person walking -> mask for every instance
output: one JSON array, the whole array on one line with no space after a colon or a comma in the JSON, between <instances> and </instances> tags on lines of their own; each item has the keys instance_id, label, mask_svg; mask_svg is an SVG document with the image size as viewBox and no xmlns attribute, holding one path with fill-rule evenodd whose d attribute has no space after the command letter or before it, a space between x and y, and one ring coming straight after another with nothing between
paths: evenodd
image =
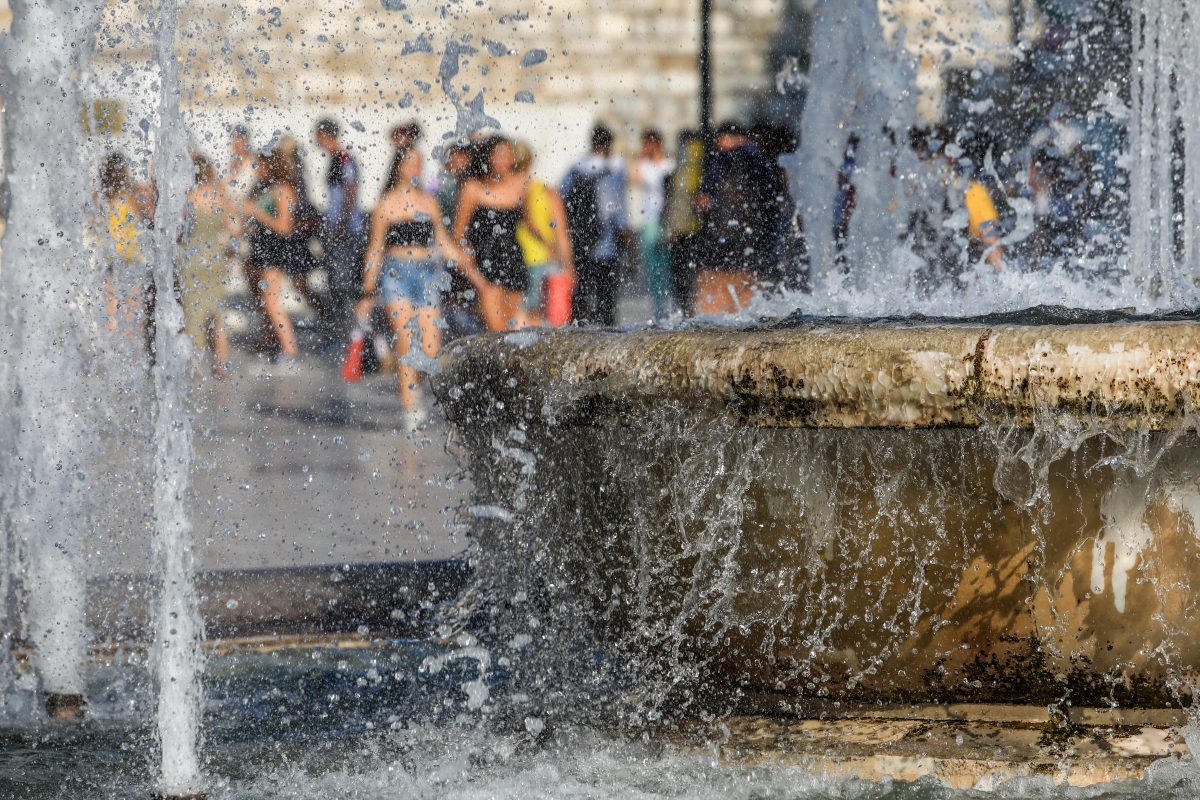
<instances>
[{"instance_id":1,"label":"person walking","mask_svg":"<svg viewBox=\"0 0 1200 800\"><path fill-rule=\"evenodd\" d=\"M244 126L238 125L231 130L229 142L229 158L222 179L222 192L231 202L226 219L226 231L228 243L227 257L245 271L250 269L249 248L245 229L246 221L241 212L242 201L256 194L258 179L257 156L253 150L248 129ZM249 292L256 303L259 298L257 279L246 271Z\"/></svg>"},{"instance_id":2,"label":"person walking","mask_svg":"<svg viewBox=\"0 0 1200 800\"><path fill-rule=\"evenodd\" d=\"M296 190L295 162L278 146L262 155L259 161L259 191L255 197L242 203L242 212L249 222L250 260L252 272L261 276L262 284L260 305L281 350L280 365L290 365L298 356L298 346L294 328L285 306L284 297L291 258L289 238L293 235L298 198Z\"/></svg>"},{"instance_id":3,"label":"person walking","mask_svg":"<svg viewBox=\"0 0 1200 800\"><path fill-rule=\"evenodd\" d=\"M662 234L662 224L667 180L675 168L675 163L667 154L662 134L657 129L647 129L642 133L640 158L635 165L633 178L641 199L639 236L644 274L655 320L662 320L670 313L671 279L669 262Z\"/></svg>"},{"instance_id":4,"label":"person walking","mask_svg":"<svg viewBox=\"0 0 1200 800\"><path fill-rule=\"evenodd\" d=\"M456 211L463 186L469 181L473 155L468 147L458 143L449 145L445 150L443 165L438 177L436 195L444 224L448 227L453 225Z\"/></svg>"},{"instance_id":5,"label":"person walking","mask_svg":"<svg viewBox=\"0 0 1200 800\"><path fill-rule=\"evenodd\" d=\"M420 186L422 158L414 147L396 159L382 196L371 217L362 297L357 305L356 316L361 329L367 326L379 292L394 335L399 393L406 428L412 432L425 420L426 412L417 392L417 383L440 349L440 295L449 285L442 258L450 258L474 286L483 286L485 282L468 255L453 241L444 225L436 199ZM424 360L410 357L415 326Z\"/></svg>"},{"instance_id":6,"label":"person walking","mask_svg":"<svg viewBox=\"0 0 1200 800\"><path fill-rule=\"evenodd\" d=\"M472 180L472 168L475 157L471 146L464 143L453 143L446 148L443 156L444 160L438 179L435 192L444 225L449 229L454 225L460 198L463 187ZM483 324L476 310L475 291L460 269L450 272L450 289L443 297L442 311L448 338L455 338L483 331Z\"/></svg>"},{"instance_id":7,"label":"person walking","mask_svg":"<svg viewBox=\"0 0 1200 800\"><path fill-rule=\"evenodd\" d=\"M360 269L365 246L366 218L359 206L359 169L356 161L340 139L340 126L332 118L324 118L316 124L314 137L318 145L329 157L326 175L328 204L321 226L321 240L328 283L333 340L341 342L348 331L349 306L360 293Z\"/></svg>"},{"instance_id":8,"label":"person walking","mask_svg":"<svg viewBox=\"0 0 1200 800\"><path fill-rule=\"evenodd\" d=\"M513 145L507 138L496 136L483 143L482 152L486 171L481 179L467 184L461 194L454 227L454 239L465 246L483 280L475 285L481 314L487 329L493 331L518 329L528 324L524 308L524 296L529 284L529 275L517 236L517 230L526 217L526 177L517 172Z\"/></svg>"},{"instance_id":9,"label":"person walking","mask_svg":"<svg viewBox=\"0 0 1200 800\"><path fill-rule=\"evenodd\" d=\"M244 126L234 126L230 133L230 157L224 177L225 186L223 190L228 197L241 198L248 196L257 180L256 159L248 129Z\"/></svg>"},{"instance_id":10,"label":"person walking","mask_svg":"<svg viewBox=\"0 0 1200 800\"><path fill-rule=\"evenodd\" d=\"M580 322L609 326L615 325L621 259L628 235L628 217L625 196L627 182L624 161L614 153L614 136L607 127L598 124L592 131L590 152L570 169L561 186L561 193L566 210L578 281L574 299L575 315Z\"/></svg>"},{"instance_id":11,"label":"person walking","mask_svg":"<svg viewBox=\"0 0 1200 800\"><path fill-rule=\"evenodd\" d=\"M755 293L763 270L772 269L781 204L777 189L777 172L775 167L749 139L738 123L726 122L716 132L716 152L705 165L697 205L704 223L702 249L697 261L700 268L696 283L697 313L702 315L736 313L747 306Z\"/></svg>"},{"instance_id":12,"label":"person walking","mask_svg":"<svg viewBox=\"0 0 1200 800\"><path fill-rule=\"evenodd\" d=\"M230 359L229 342L221 317L228 279L226 220L229 214L230 204L211 162L202 155L193 154L195 183L188 193L184 227L181 242L184 259L180 272L179 286L184 314L185 331L192 339L197 358L209 357L214 374L225 375Z\"/></svg>"},{"instance_id":13,"label":"person walking","mask_svg":"<svg viewBox=\"0 0 1200 800\"><path fill-rule=\"evenodd\" d=\"M104 292L108 331L118 330L122 319L134 325L142 324L144 290L149 277L145 269L140 240L142 224L133 196L133 183L127 159L121 152L110 152L103 161L100 172L100 193L98 199L98 211L107 235L104 248L107 258Z\"/></svg>"},{"instance_id":14,"label":"person walking","mask_svg":"<svg viewBox=\"0 0 1200 800\"><path fill-rule=\"evenodd\" d=\"M529 274L529 286L525 296L525 311L533 324L548 323L555 326L567 325L571 316L571 296L575 283L573 257L564 204L559 194L532 175L534 157L531 148L523 141L515 145L517 171L524 176L527 187L525 202L526 218L518 228L517 235Z\"/></svg>"},{"instance_id":15,"label":"person walking","mask_svg":"<svg viewBox=\"0 0 1200 800\"><path fill-rule=\"evenodd\" d=\"M702 226L696 202L701 182L705 153L705 144L702 136L694 130L684 130L679 134L677 151L678 163L666 181L663 220L663 234L669 265L671 293L677 306L685 316L691 316L693 312L696 275L696 260Z\"/></svg>"}]
</instances>

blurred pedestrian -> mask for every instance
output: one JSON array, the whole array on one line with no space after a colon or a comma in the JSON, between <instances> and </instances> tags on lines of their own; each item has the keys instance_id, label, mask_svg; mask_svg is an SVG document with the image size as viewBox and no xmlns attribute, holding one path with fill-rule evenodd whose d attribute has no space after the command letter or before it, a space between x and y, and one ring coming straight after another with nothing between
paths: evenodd
<instances>
[{"instance_id":1,"label":"blurred pedestrian","mask_svg":"<svg viewBox=\"0 0 1200 800\"><path fill-rule=\"evenodd\" d=\"M462 189L474 177L473 170L476 157L473 144L464 142L449 145L444 152L444 162L439 174L436 190L436 195L444 224L450 230L454 225ZM450 289L443 297L442 313L446 326L446 336L451 339L479 332L485 328L477 310L477 299L474 289L461 270L451 270L450 275Z\"/></svg>"},{"instance_id":2,"label":"blurred pedestrian","mask_svg":"<svg viewBox=\"0 0 1200 800\"><path fill-rule=\"evenodd\" d=\"M443 264L444 259L452 259L473 285L482 286L485 281L467 255L451 238L442 220L437 200L420 186L422 162L419 152L414 148L406 151L394 163L395 171L389 176L384 193L372 214L362 296L355 313L361 330L367 326L378 289L394 335L399 393L406 428L413 430L423 422L426 413L416 390L416 384L440 349L441 333L439 322L440 296L449 283ZM415 327L425 361L410 356Z\"/></svg>"},{"instance_id":3,"label":"blurred pedestrian","mask_svg":"<svg viewBox=\"0 0 1200 800\"><path fill-rule=\"evenodd\" d=\"M677 164L667 180L663 219L663 237L668 255L672 296L677 306L685 316L691 316L693 312L696 275L696 259L702 226L696 203L702 177L705 149L703 137L697 131L685 130L678 135Z\"/></svg>"},{"instance_id":4,"label":"blurred pedestrian","mask_svg":"<svg viewBox=\"0 0 1200 800\"><path fill-rule=\"evenodd\" d=\"M525 296L525 310L533 324L547 323L557 326L568 324L571 316L571 296L576 285L571 244L564 205L558 193L532 175L534 159L531 148L522 141L515 145L517 171L525 177L527 187L525 200L526 218L518 228L517 235L529 274L529 287Z\"/></svg>"},{"instance_id":5,"label":"blurred pedestrian","mask_svg":"<svg viewBox=\"0 0 1200 800\"><path fill-rule=\"evenodd\" d=\"M222 178L223 193L231 202L226 219L226 231L228 240L227 258L245 271L248 267L249 251L248 242L244 234L245 219L241 211L241 202L254 194L257 182L257 156L253 151L249 132L246 127L239 125L231 130L229 144L229 160ZM258 301L258 282L247 272L246 276L251 297Z\"/></svg>"},{"instance_id":6,"label":"blurred pedestrian","mask_svg":"<svg viewBox=\"0 0 1200 800\"><path fill-rule=\"evenodd\" d=\"M213 373L224 374L228 367L230 356L229 342L222 320L222 312L229 275L226 253L228 242L226 223L231 204L211 162L202 155L194 154L193 159L195 185L188 192L181 243L183 259L179 281L186 331L193 341L194 352L198 358L210 358Z\"/></svg>"},{"instance_id":7,"label":"blurred pedestrian","mask_svg":"<svg viewBox=\"0 0 1200 800\"><path fill-rule=\"evenodd\" d=\"M315 138L318 145L329 157L326 178L328 204L321 227L321 236L328 287L334 339L340 343L348 332L350 304L361 294L361 267L366 244L366 218L359 206L359 169L356 161L340 139L340 126L332 118L325 118L316 123Z\"/></svg>"},{"instance_id":8,"label":"blurred pedestrian","mask_svg":"<svg viewBox=\"0 0 1200 800\"><path fill-rule=\"evenodd\" d=\"M411 120L393 127L390 133L390 139L396 155L402 155L417 146L423 135L421 124L415 120Z\"/></svg>"},{"instance_id":9,"label":"blurred pedestrian","mask_svg":"<svg viewBox=\"0 0 1200 800\"><path fill-rule=\"evenodd\" d=\"M289 269L292 263L289 239L293 233L298 199L296 189L295 163L290 156L277 147L261 155L259 162L259 190L257 196L243 203L242 210L249 222L250 260L255 272L262 276L261 307L280 348L282 365L290 365L298 356L298 346L294 328L285 306L285 293Z\"/></svg>"},{"instance_id":10,"label":"blurred pedestrian","mask_svg":"<svg viewBox=\"0 0 1200 800\"><path fill-rule=\"evenodd\" d=\"M290 173L296 199L293 211L293 229L287 241L287 257L284 267L295 289L324 326L328 328L332 320L329 304L323 296L314 289L311 282L311 273L319 266L312 247L322 232L323 217L312 201L308 186L299 142L293 135L283 135L275 145L291 163Z\"/></svg>"},{"instance_id":11,"label":"blurred pedestrian","mask_svg":"<svg viewBox=\"0 0 1200 800\"><path fill-rule=\"evenodd\" d=\"M919 277L932 289L947 282L958 283L966 270L985 258L996 270L1002 266L1003 252L1000 242L1002 232L999 213L988 189L973 177L973 166L959 157L959 149L946 130L915 130L909 135L921 172L910 178L909 216L905 235L906 245L925 263Z\"/></svg>"},{"instance_id":12,"label":"blurred pedestrian","mask_svg":"<svg viewBox=\"0 0 1200 800\"><path fill-rule=\"evenodd\" d=\"M762 272L771 266L781 210L776 169L757 146L750 141L739 123L727 121L716 130L716 151L705 165L697 205L704 224L696 288L698 314L736 313L748 305L759 285Z\"/></svg>"},{"instance_id":13,"label":"blurred pedestrian","mask_svg":"<svg viewBox=\"0 0 1200 800\"><path fill-rule=\"evenodd\" d=\"M1044 144L1031 154L1027 180L1027 190L1033 213L1033 230L1019 246L1021 252L1031 264L1036 264L1061 261L1086 242L1085 225L1088 220L1100 214L1090 209L1089 197L1086 191L1088 170L1079 157L1083 153L1082 148L1064 153L1054 145Z\"/></svg>"},{"instance_id":14,"label":"blurred pedestrian","mask_svg":"<svg viewBox=\"0 0 1200 800\"><path fill-rule=\"evenodd\" d=\"M657 129L648 129L642 133L640 157L634 168L633 178L641 198L639 234L643 269L655 319L660 321L670 313L671 284L670 267L665 243L661 234L667 181L676 164L667 154L662 134Z\"/></svg>"},{"instance_id":15,"label":"blurred pedestrian","mask_svg":"<svg viewBox=\"0 0 1200 800\"><path fill-rule=\"evenodd\" d=\"M771 187L773 199L768 217L773 230L759 277L765 291L776 287L797 289L806 284L808 269L807 247L796 204L791 192L788 173L780 162L781 157L796 150L798 140L793 131L785 125L763 122L752 126L748 137L759 149L770 166L774 181ZM894 133L889 133L892 144L895 145Z\"/></svg>"},{"instance_id":16,"label":"blurred pedestrian","mask_svg":"<svg viewBox=\"0 0 1200 800\"><path fill-rule=\"evenodd\" d=\"M480 313L488 330L497 331L520 328L528 324L524 309L524 296L529 284L529 276L516 232L526 216L525 199L526 177L517 172L513 146L507 138L494 135L480 148L487 171L480 180L471 181L462 190L454 227L454 241L464 244L484 281L475 286L479 299Z\"/></svg>"},{"instance_id":17,"label":"blurred pedestrian","mask_svg":"<svg viewBox=\"0 0 1200 800\"><path fill-rule=\"evenodd\" d=\"M436 195L444 224L448 227L453 225L460 194L463 187L470 178L470 172L473 158L470 148L465 145L456 143L450 145L445 149L443 166L439 174Z\"/></svg>"},{"instance_id":18,"label":"blurred pedestrian","mask_svg":"<svg viewBox=\"0 0 1200 800\"><path fill-rule=\"evenodd\" d=\"M835 253L834 262L841 271L847 271L846 252L850 229L850 222L857 204L857 187L855 183L855 175L857 168L858 150L861 140L857 133L850 133L843 154L843 159L836 178L836 191L833 210L833 237Z\"/></svg>"},{"instance_id":19,"label":"blurred pedestrian","mask_svg":"<svg viewBox=\"0 0 1200 800\"><path fill-rule=\"evenodd\" d=\"M231 130L229 143L230 157L224 177L224 193L231 198L243 198L248 196L257 180L256 159L248 129L244 126L238 125Z\"/></svg>"},{"instance_id":20,"label":"blurred pedestrian","mask_svg":"<svg viewBox=\"0 0 1200 800\"><path fill-rule=\"evenodd\" d=\"M575 318L580 322L608 326L615 325L621 261L628 236L629 223L625 197L627 182L624 161L614 153L614 136L610 129L598 124L592 131L590 152L571 167L563 182L561 192L566 211L578 282L574 299Z\"/></svg>"},{"instance_id":21,"label":"blurred pedestrian","mask_svg":"<svg viewBox=\"0 0 1200 800\"><path fill-rule=\"evenodd\" d=\"M107 235L103 247L107 262L104 285L105 306L108 330L114 331L125 325L144 330L147 315L145 305L150 276L144 260L140 237L144 226L133 197L134 186L127 158L121 152L111 152L106 155L100 170L100 191L97 204L100 219Z\"/></svg>"}]
</instances>

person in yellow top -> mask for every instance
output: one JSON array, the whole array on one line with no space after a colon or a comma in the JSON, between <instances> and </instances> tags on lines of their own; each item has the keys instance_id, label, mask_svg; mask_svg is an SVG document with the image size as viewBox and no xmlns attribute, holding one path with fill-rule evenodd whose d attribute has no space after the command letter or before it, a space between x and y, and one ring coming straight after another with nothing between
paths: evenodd
<instances>
[{"instance_id":1,"label":"person in yellow top","mask_svg":"<svg viewBox=\"0 0 1200 800\"><path fill-rule=\"evenodd\" d=\"M997 270L1002 267L1003 249L999 244L1002 235L1002 231L999 214L989 191L981 182L975 179L968 179L965 194L965 205L968 215L968 232L972 241L981 247L989 263Z\"/></svg>"},{"instance_id":2,"label":"person in yellow top","mask_svg":"<svg viewBox=\"0 0 1200 800\"><path fill-rule=\"evenodd\" d=\"M537 325L544 321L554 325L565 325L570 319L570 298L575 282L572 247L568 231L565 207L559 193L532 176L533 154L527 142L517 142L514 149L516 171L527 178L527 186L524 219L517 229L516 237L530 275L524 303L525 310Z\"/></svg>"},{"instance_id":3,"label":"person in yellow top","mask_svg":"<svg viewBox=\"0 0 1200 800\"><path fill-rule=\"evenodd\" d=\"M133 195L133 184L127 159L119 152L108 153L102 164L100 174L100 194L97 205L108 241L102 244L102 251L107 254L109 263L105 275L104 296L108 330L113 331L126 325L148 336L149 275L145 267L140 239L142 229L141 217Z\"/></svg>"},{"instance_id":4,"label":"person in yellow top","mask_svg":"<svg viewBox=\"0 0 1200 800\"><path fill-rule=\"evenodd\" d=\"M101 170L101 185L107 229L114 250L119 259L127 263L141 260L142 253L139 241L139 213L133 199L133 187L127 162L122 154L113 152L106 157Z\"/></svg>"}]
</instances>

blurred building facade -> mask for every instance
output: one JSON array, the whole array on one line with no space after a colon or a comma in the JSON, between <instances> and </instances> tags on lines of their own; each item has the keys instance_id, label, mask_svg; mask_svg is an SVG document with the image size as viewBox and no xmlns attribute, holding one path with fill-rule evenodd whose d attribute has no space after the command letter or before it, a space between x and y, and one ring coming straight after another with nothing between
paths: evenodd
<instances>
[{"instance_id":1,"label":"blurred building facade","mask_svg":"<svg viewBox=\"0 0 1200 800\"><path fill-rule=\"evenodd\" d=\"M699 0L452 0L436 3L419 0L302 0L273 6L274 0L181 0L177 45L184 88L183 102L199 148L221 159L230 126L246 125L260 144L288 129L307 143L314 118L327 114L342 119L348 139L364 163L368 193L375 191L388 156L387 132L394 124L416 118L426 129L425 149L479 127L500 127L532 142L542 174L556 178L586 144L587 131L596 119L615 126L630 151L640 128L655 125L669 135L697 124ZM717 119L736 114L796 122L804 101L811 16L829 3L821 0L712 0L714 108ZM1041 37L1042 12L1034 0L877 0L885 34L904 44L918 68L919 113L931 122L946 114L945 78L952 73L1005 70L1023 42ZM107 0L90 82L96 101L121 109L110 140L137 153L153 115L153 45L147 20L154 5L146 0Z\"/></svg>"}]
</instances>

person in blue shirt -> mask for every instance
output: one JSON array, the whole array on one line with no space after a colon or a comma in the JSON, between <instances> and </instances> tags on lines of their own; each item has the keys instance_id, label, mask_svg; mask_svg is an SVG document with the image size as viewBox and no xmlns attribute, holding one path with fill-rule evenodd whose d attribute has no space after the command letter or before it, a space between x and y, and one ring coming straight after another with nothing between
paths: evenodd
<instances>
[{"instance_id":1,"label":"person in blue shirt","mask_svg":"<svg viewBox=\"0 0 1200 800\"><path fill-rule=\"evenodd\" d=\"M365 216L358 205L359 175L357 162L340 141L340 127L334 119L324 118L317 123L314 137L317 143L330 157L326 178L328 203L322 224L322 241L331 302L338 323L345 329L336 333L347 334L351 321L350 306L361 294L362 263L365 250Z\"/></svg>"}]
</instances>

